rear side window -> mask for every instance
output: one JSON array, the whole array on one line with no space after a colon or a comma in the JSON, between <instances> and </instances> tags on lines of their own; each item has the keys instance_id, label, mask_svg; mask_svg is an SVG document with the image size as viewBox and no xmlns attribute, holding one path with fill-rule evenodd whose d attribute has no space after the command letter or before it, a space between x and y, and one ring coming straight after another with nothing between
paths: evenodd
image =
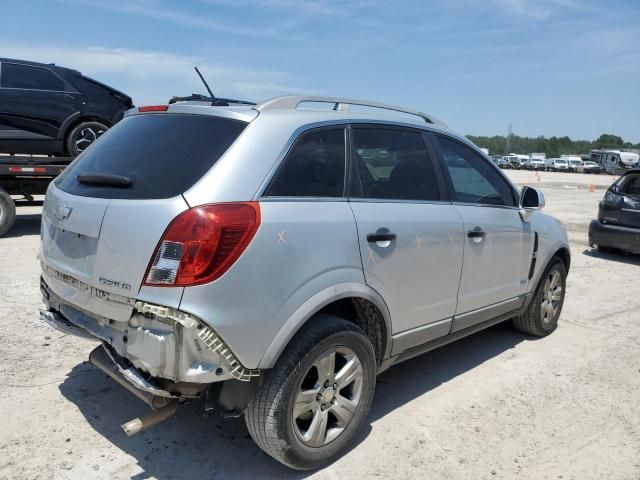
<instances>
[{"instance_id":1,"label":"rear side window","mask_svg":"<svg viewBox=\"0 0 640 480\"><path fill-rule=\"evenodd\" d=\"M362 198L379 199L418 200L426 201L439 199L438 183L432 162L421 134L414 131L368 127L352 128L352 161L356 165L362 189L353 188L352 196L360 196L355 192L362 191Z\"/></svg>"},{"instance_id":2,"label":"rear side window","mask_svg":"<svg viewBox=\"0 0 640 480\"><path fill-rule=\"evenodd\" d=\"M213 116L177 114L148 114L128 117L119 122L81 155L54 182L62 190L75 195L119 199L158 199L174 197L188 190L210 169L244 130L247 123ZM131 186L123 188L106 185L88 185L79 182L76 177L90 173L123 176L131 180Z\"/></svg>"},{"instance_id":3,"label":"rear side window","mask_svg":"<svg viewBox=\"0 0 640 480\"><path fill-rule=\"evenodd\" d=\"M334 129L325 129L303 134L293 147L281 165L265 193L266 197L344 197L345 169L345 131L342 127Z\"/></svg>"},{"instance_id":4,"label":"rear side window","mask_svg":"<svg viewBox=\"0 0 640 480\"><path fill-rule=\"evenodd\" d=\"M9 63L2 63L0 70L0 85L5 88L35 89L39 90L65 91L64 82L47 68Z\"/></svg>"},{"instance_id":5,"label":"rear side window","mask_svg":"<svg viewBox=\"0 0 640 480\"><path fill-rule=\"evenodd\" d=\"M622 184L619 190L621 193L626 194L630 196L640 196L640 174L627 174L620 183Z\"/></svg>"},{"instance_id":6,"label":"rear side window","mask_svg":"<svg viewBox=\"0 0 640 480\"><path fill-rule=\"evenodd\" d=\"M437 141L440 149L453 186L455 201L460 202L493 205L516 206L513 191L506 180L500 175L496 169L483 158L470 149L455 141L436 134Z\"/></svg>"}]
</instances>

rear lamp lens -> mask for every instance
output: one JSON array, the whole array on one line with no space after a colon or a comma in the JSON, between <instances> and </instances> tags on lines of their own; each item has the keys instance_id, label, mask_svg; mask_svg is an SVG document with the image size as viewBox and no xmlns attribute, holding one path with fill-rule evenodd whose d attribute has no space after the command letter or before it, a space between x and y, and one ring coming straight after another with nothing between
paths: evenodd
<instances>
[{"instance_id":1,"label":"rear lamp lens","mask_svg":"<svg viewBox=\"0 0 640 480\"><path fill-rule=\"evenodd\" d=\"M158 245L149 265L144 285L157 286L191 286L212 282L224 274L242 254L253 238L260 225L260 208L257 202L208 205L194 208L181 214L172 221Z\"/></svg>"}]
</instances>

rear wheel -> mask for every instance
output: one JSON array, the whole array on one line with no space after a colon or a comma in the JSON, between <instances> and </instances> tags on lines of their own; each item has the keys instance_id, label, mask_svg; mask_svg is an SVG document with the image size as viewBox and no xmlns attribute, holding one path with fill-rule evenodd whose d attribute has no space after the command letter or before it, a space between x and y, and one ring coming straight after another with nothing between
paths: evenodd
<instances>
[{"instance_id":1,"label":"rear wheel","mask_svg":"<svg viewBox=\"0 0 640 480\"><path fill-rule=\"evenodd\" d=\"M13 200L9 194L4 190L0 188L0 236L1 236L8 232L12 227L15 221L16 213L16 209L15 204Z\"/></svg>"},{"instance_id":2,"label":"rear wheel","mask_svg":"<svg viewBox=\"0 0 640 480\"><path fill-rule=\"evenodd\" d=\"M294 469L307 470L319 467L332 461L342 454L350 442L364 424L374 394L376 367L375 356L372 344L362 330L343 319L327 315L321 315L300 331L282 355L275 367L267 372L260 386L245 413L246 424L251 435L260 448L275 459Z\"/></svg>"},{"instance_id":3,"label":"rear wheel","mask_svg":"<svg viewBox=\"0 0 640 480\"><path fill-rule=\"evenodd\" d=\"M107 126L100 122L94 121L83 121L70 130L66 140L66 147L67 153L71 156L76 156L81 153L99 138L102 134L108 130Z\"/></svg>"},{"instance_id":4,"label":"rear wheel","mask_svg":"<svg viewBox=\"0 0 640 480\"><path fill-rule=\"evenodd\" d=\"M513 320L514 325L518 330L528 334L542 337L552 333L557 327L558 321L563 305L566 287L566 280L567 272L562 260L555 256L541 278L541 279L534 295L525 313Z\"/></svg>"}]
</instances>

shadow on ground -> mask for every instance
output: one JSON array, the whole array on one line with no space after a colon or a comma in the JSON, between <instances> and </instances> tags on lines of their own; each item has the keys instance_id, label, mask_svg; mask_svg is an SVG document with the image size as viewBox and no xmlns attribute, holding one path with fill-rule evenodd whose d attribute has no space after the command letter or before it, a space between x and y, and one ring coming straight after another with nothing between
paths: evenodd
<instances>
[{"instance_id":1,"label":"shadow on ground","mask_svg":"<svg viewBox=\"0 0 640 480\"><path fill-rule=\"evenodd\" d=\"M307 477L310 473L292 471L263 454L250 438L242 419L224 419L203 415L203 403L198 401L183 405L174 416L158 426L131 438L126 437L118 425L149 411L148 407L85 361L75 367L60 387L62 394L76 405L94 429L120 449L135 459L142 472L132 478L140 480L152 477L160 479L185 478L276 478L299 479ZM507 322L393 367L379 376L375 399L368 419L369 423L356 443L354 450L366 438L371 430L370 424L396 409L513 347L526 338L514 330Z\"/></svg>"},{"instance_id":2,"label":"shadow on ground","mask_svg":"<svg viewBox=\"0 0 640 480\"><path fill-rule=\"evenodd\" d=\"M636 254L632 254L620 251L614 250L607 252L601 252L596 249L585 249L582 253L587 256L595 258L627 264L640 266L640 255Z\"/></svg>"},{"instance_id":3,"label":"shadow on ground","mask_svg":"<svg viewBox=\"0 0 640 480\"><path fill-rule=\"evenodd\" d=\"M39 214L17 214L15 222L13 226L2 238L7 238L27 236L36 235L40 235L41 215Z\"/></svg>"}]
</instances>

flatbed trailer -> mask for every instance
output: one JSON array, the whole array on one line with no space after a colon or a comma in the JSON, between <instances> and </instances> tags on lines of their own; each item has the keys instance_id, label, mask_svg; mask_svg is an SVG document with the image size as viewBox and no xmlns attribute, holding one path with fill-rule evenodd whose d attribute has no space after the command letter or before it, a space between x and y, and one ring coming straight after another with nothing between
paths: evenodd
<instances>
[{"instance_id":1,"label":"flatbed trailer","mask_svg":"<svg viewBox=\"0 0 640 480\"><path fill-rule=\"evenodd\" d=\"M14 224L17 206L41 206L43 202L34 200L34 195L44 195L50 182L58 175L73 161L74 157L54 157L19 155L6 155L0 154L0 237L8 232Z\"/></svg>"}]
</instances>

